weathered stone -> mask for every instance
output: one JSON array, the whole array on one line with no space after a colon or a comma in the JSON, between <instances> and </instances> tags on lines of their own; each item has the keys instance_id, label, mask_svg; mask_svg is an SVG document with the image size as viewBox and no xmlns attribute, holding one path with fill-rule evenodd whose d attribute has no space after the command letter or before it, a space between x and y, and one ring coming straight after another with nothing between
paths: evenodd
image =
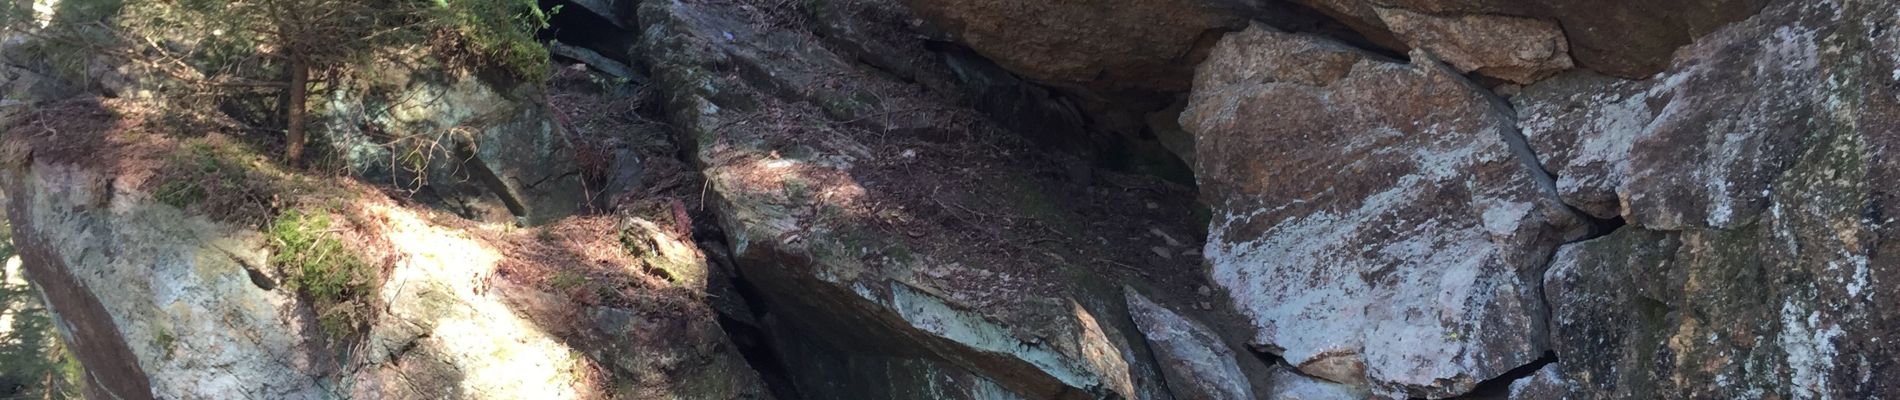
<instances>
[{"instance_id":1,"label":"weathered stone","mask_svg":"<svg viewBox=\"0 0 1900 400\"><path fill-rule=\"evenodd\" d=\"M1183 125L1196 135L1200 187L1215 215L1206 252L1215 279L1258 330L1252 342L1281 355L1308 374L1344 383L1376 385L1382 392L1437 397L1454 395L1538 357L1544 351L1541 301L1537 297L1537 275L1576 217L1540 187L1545 176L1514 156L1506 138L1516 132L1506 106L1423 53L1415 52L1413 64L1395 63L1327 40L1255 27L1224 38L1200 71Z\"/></svg>"},{"instance_id":2,"label":"weathered stone","mask_svg":"<svg viewBox=\"0 0 1900 400\"><path fill-rule=\"evenodd\" d=\"M1550 325L1551 345L1561 362L1547 366L1528 379L1525 387L1513 386L1513 398L1533 399L1584 398L1629 398L1658 394L1660 358L1668 349L1658 347L1674 330L1667 323L1670 293L1678 289L1668 284L1670 260L1681 246L1673 235L1628 228L1599 239L1565 246L1556 254L1544 279L1544 294L1551 308Z\"/></svg>"},{"instance_id":3,"label":"weathered stone","mask_svg":"<svg viewBox=\"0 0 1900 400\"><path fill-rule=\"evenodd\" d=\"M1508 400L1569 400L1579 398L1574 395L1579 392L1562 376L1558 365L1546 365L1535 372L1530 376L1513 381L1509 387Z\"/></svg>"},{"instance_id":4,"label":"weathered stone","mask_svg":"<svg viewBox=\"0 0 1900 400\"><path fill-rule=\"evenodd\" d=\"M1336 383L1303 375L1291 367L1274 363L1267 374L1271 389L1263 398L1275 400L1360 400L1376 398L1366 388Z\"/></svg>"},{"instance_id":5,"label":"weathered stone","mask_svg":"<svg viewBox=\"0 0 1900 400\"><path fill-rule=\"evenodd\" d=\"M1614 184L1631 224L1614 235L1566 247L1556 256L1546 282L1558 368L1549 387L1572 390L1568 398L1620 398L1632 393L1678 398L1866 398L1895 396L1891 335L1900 321L1888 307L1900 294L1887 283L1896 279L1895 241L1890 182L1900 168L1887 153L1900 138L1900 92L1893 84L1900 79L1900 40L1883 31L1900 22L1900 8L1886 1L1838 0L1780 3L1749 20L1729 26L1684 49L1671 69L1639 92L1624 91L1626 83L1593 84L1612 95L1560 94L1559 99L1585 99L1546 107L1541 113L1582 112L1584 122L1551 117L1555 142L1552 154L1589 154L1603 160L1630 159L1618 172L1573 161L1557 162L1577 172L1606 174L1582 181Z\"/></svg>"},{"instance_id":6,"label":"weathered stone","mask_svg":"<svg viewBox=\"0 0 1900 400\"><path fill-rule=\"evenodd\" d=\"M1572 67L1568 43L1563 31L1554 23L1533 18L1476 14L1443 17L1397 8L1377 8L1377 16L1412 48L1426 50L1462 72L1472 72L1522 84L1531 83Z\"/></svg>"},{"instance_id":7,"label":"weathered stone","mask_svg":"<svg viewBox=\"0 0 1900 400\"><path fill-rule=\"evenodd\" d=\"M1429 48L1451 60L1449 54L1479 54L1501 52L1507 49L1535 49L1550 41L1550 36L1542 33L1521 37L1501 37L1492 35L1506 25L1529 23L1521 19L1555 22L1543 28L1560 27L1576 65L1595 71L1628 78L1643 78L1664 68L1677 48L1728 23L1750 17L1767 4L1768 0L1697 0L1660 2L1640 0L1589 1L1555 0L1514 1L1492 0L1297 0L1323 12L1390 46L1398 42ZM1385 18L1391 10L1432 16L1446 26L1468 26L1470 30L1421 30ZM1461 38L1437 36L1456 31ZM1421 31L1431 36L1414 36ZM1490 20L1482 26L1475 23Z\"/></svg>"},{"instance_id":8,"label":"weathered stone","mask_svg":"<svg viewBox=\"0 0 1900 400\"><path fill-rule=\"evenodd\" d=\"M642 398L658 393L698 399L765 399L761 381L737 354L703 304L633 315L614 329L598 329L619 358L590 356L559 334L568 328L536 318L576 311L573 301L494 278L499 262L514 257L487 240L501 234L440 226L439 219L407 209L365 187L347 184L325 187L326 194L354 200L336 203L343 220L376 222L355 227L353 243L379 243L371 252L393 260L369 286L377 311L349 333L322 330L308 298L289 285L261 285L260 275L283 274L270 267L266 236L249 227L232 226L165 205L143 189L150 161L133 157L120 166L62 159L44 143L30 144L11 134L4 177L11 219L22 257L65 329L66 339L89 372L92 393L113 398L267 398L300 399L361 398L598 398L620 393ZM122 138L84 140L101 132L60 132L81 143L122 142ZM675 243L655 247L655 258L680 258L667 254ZM648 293L653 299L678 299L678 294ZM336 357L342 347L351 349L355 357ZM114 149L92 148L96 154L121 154ZM164 160L164 153L135 155ZM661 236L652 242L679 241Z\"/></svg>"},{"instance_id":9,"label":"weathered stone","mask_svg":"<svg viewBox=\"0 0 1900 400\"><path fill-rule=\"evenodd\" d=\"M531 225L544 224L577 212L585 198L570 138L548 108L543 90L533 83L491 83L473 75L438 66L433 61L417 59L411 68L394 63L364 68L357 80L341 85L362 90L335 90L323 102L320 127L315 133L323 137L355 175L372 182L386 183L422 192L417 196L464 216L498 222L520 222Z\"/></svg>"},{"instance_id":10,"label":"weathered stone","mask_svg":"<svg viewBox=\"0 0 1900 400\"><path fill-rule=\"evenodd\" d=\"M323 398L320 373L292 366L313 367L323 359L293 321L307 321L296 312L297 302L292 294L260 290L246 278L245 265L263 263L262 237L253 232L234 232L203 218L191 218L170 207L136 202L124 182L75 165L35 164L29 159L12 159L4 178L9 198L8 212L23 262L61 322L67 342L92 375L90 391L124 399L238 397Z\"/></svg>"},{"instance_id":11,"label":"weathered stone","mask_svg":"<svg viewBox=\"0 0 1900 400\"><path fill-rule=\"evenodd\" d=\"M1629 155L1641 135L1655 116L1643 83L1584 72L1576 72L1552 78L1526 88L1512 99L1520 114L1522 133L1538 155L1544 168L1556 176L1555 187L1564 202L1597 218L1618 218L1622 212L1622 199L1617 192L1628 179Z\"/></svg>"},{"instance_id":12,"label":"weathered stone","mask_svg":"<svg viewBox=\"0 0 1900 400\"><path fill-rule=\"evenodd\" d=\"M987 0L956 0L952 1L906 1L919 16L985 56L1030 79L1062 87L1092 87L1108 92L1129 90L1177 91L1187 86L1199 55L1220 30L1236 25L1237 19L1192 0L1116 0L1104 2L1071 2Z\"/></svg>"},{"instance_id":13,"label":"weathered stone","mask_svg":"<svg viewBox=\"0 0 1900 400\"><path fill-rule=\"evenodd\" d=\"M554 55L571 59L578 61L593 69L624 81L629 84L644 84L648 78L621 62L607 57L593 50L563 43L559 41L553 41L548 44L549 52Z\"/></svg>"},{"instance_id":14,"label":"weathered stone","mask_svg":"<svg viewBox=\"0 0 1900 400\"><path fill-rule=\"evenodd\" d=\"M1152 349L1175 400L1254 399L1253 394L1247 384L1247 378L1236 361L1236 354L1210 329L1161 306L1131 289L1126 289L1126 295L1129 309L1138 329L1144 336Z\"/></svg>"},{"instance_id":15,"label":"weathered stone","mask_svg":"<svg viewBox=\"0 0 1900 400\"><path fill-rule=\"evenodd\" d=\"M1769 185L1792 164L1804 144L1799 140L1826 110L1822 106L1833 94L1829 84L1824 45L1839 28L1821 11L1802 13L1779 6L1765 15L1724 28L1682 50L1677 63L1655 78L1642 83L1616 82L1601 78L1577 77L1528 88L1520 103L1526 114L1526 136L1532 137L1541 154L1556 155L1545 163L1568 182L1558 183L1568 199L1591 213L1606 216L1613 192L1627 221L1656 229L1695 227L1729 228L1749 222L1768 207ZM1828 2L1808 6L1828 7Z\"/></svg>"},{"instance_id":16,"label":"weathered stone","mask_svg":"<svg viewBox=\"0 0 1900 400\"><path fill-rule=\"evenodd\" d=\"M824 398L984 398L1006 393L1019 398L1168 398L1168 389L1126 311L1119 284L1129 273L1113 265L1152 271L1180 270L1142 247L1108 247L1107 232L1186 231L1178 222L1156 221L1138 205L1113 219L1080 218L1080 202L1051 201L1081 194L1057 191L1076 186L1066 170L1016 161L1025 144L972 113L956 110L955 96L868 70L799 29L768 29L751 23L761 12L742 7L654 0L640 8L656 88L707 179L708 206L716 211L742 278L756 288L774 338L783 357L800 368L791 372L800 389Z\"/></svg>"},{"instance_id":17,"label":"weathered stone","mask_svg":"<svg viewBox=\"0 0 1900 400\"><path fill-rule=\"evenodd\" d=\"M812 32L837 51L866 65L935 90L954 90L955 81L943 59L954 55L940 53L931 46L942 46L941 42L933 43L917 32L922 22L902 0L819 0L808 2L804 8Z\"/></svg>"}]
</instances>

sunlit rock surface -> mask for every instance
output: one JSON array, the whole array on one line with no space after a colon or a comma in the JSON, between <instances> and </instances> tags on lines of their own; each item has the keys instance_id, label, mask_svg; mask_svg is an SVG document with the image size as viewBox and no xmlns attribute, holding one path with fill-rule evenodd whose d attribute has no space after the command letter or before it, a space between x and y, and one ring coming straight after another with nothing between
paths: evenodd
<instances>
[{"instance_id":1,"label":"sunlit rock surface","mask_svg":"<svg viewBox=\"0 0 1900 400\"><path fill-rule=\"evenodd\" d=\"M368 301L382 308L363 330L343 337L319 328L316 316L279 271L269 267L266 237L251 229L213 221L154 200L139 184L140 172L66 160L32 158L32 146L11 142L5 181L22 257L70 335L66 339L86 365L98 393L117 398L592 398L620 392L673 398L766 398L756 374L742 361L702 305L697 312L639 315L645 327L600 333L627 345L617 351L653 357L640 362L601 364L561 333L576 329L537 318L580 310L570 305L535 307L528 299L552 296L494 277L501 260L520 256L497 247L492 228L445 227L428 215L373 197L345 206L342 212L363 223L356 232L386 241L378 254L394 261ZM699 326L681 331L671 325Z\"/></svg>"}]
</instances>

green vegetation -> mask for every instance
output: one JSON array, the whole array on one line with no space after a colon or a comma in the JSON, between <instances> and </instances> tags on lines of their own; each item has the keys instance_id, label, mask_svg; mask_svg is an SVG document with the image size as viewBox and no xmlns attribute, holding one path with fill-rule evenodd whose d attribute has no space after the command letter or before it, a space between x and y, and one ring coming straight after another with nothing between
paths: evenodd
<instances>
[{"instance_id":1,"label":"green vegetation","mask_svg":"<svg viewBox=\"0 0 1900 400\"><path fill-rule=\"evenodd\" d=\"M559 7L545 11L539 8L535 0L433 0L438 14L434 19L443 28L455 31L465 40L469 50L521 77L534 81L545 81L550 75L548 53L544 45L535 39L534 34L547 27L551 16L559 11Z\"/></svg>"},{"instance_id":2,"label":"green vegetation","mask_svg":"<svg viewBox=\"0 0 1900 400\"><path fill-rule=\"evenodd\" d=\"M411 49L423 48L466 69L485 71L495 67L523 79L540 82L551 76L547 51L534 35L547 27L552 12L540 9L535 0L67 0L59 2L53 22L32 11L31 2L0 3L0 28L31 38L15 59L38 60L37 70L50 71L66 82L90 84L97 57L104 56L142 76L140 88L160 89L145 93L164 98L169 108L207 114L235 103L255 104L272 118L250 122L266 130L282 132L285 138L283 156L287 165L302 166L309 137L312 90L332 90L325 77L348 76L351 68L385 64L413 56Z\"/></svg>"},{"instance_id":3,"label":"green vegetation","mask_svg":"<svg viewBox=\"0 0 1900 400\"><path fill-rule=\"evenodd\" d=\"M271 225L267 233L274 248L269 262L289 275L289 284L308 298L318 315L321 328L334 338L346 337L364 322L367 306L364 297L369 293L373 270L371 266L344 244L330 214L291 209L281 214Z\"/></svg>"},{"instance_id":4,"label":"green vegetation","mask_svg":"<svg viewBox=\"0 0 1900 400\"><path fill-rule=\"evenodd\" d=\"M563 290L572 290L588 283L588 278L580 273L568 270L557 271L549 280L548 284L556 289Z\"/></svg>"},{"instance_id":5,"label":"green vegetation","mask_svg":"<svg viewBox=\"0 0 1900 400\"><path fill-rule=\"evenodd\" d=\"M169 158L168 164L155 179L154 198L163 203L202 214L221 221L250 226L258 226L270 220L279 201L288 195L310 192L304 179L284 173L247 146L237 143L190 140Z\"/></svg>"},{"instance_id":6,"label":"green vegetation","mask_svg":"<svg viewBox=\"0 0 1900 400\"><path fill-rule=\"evenodd\" d=\"M174 157L171 170L176 174L159 186L154 192L155 197L163 203L184 209L200 203L212 192L223 193L236 188L244 181L243 170L219 158L215 149L207 145L190 146L187 151Z\"/></svg>"}]
</instances>

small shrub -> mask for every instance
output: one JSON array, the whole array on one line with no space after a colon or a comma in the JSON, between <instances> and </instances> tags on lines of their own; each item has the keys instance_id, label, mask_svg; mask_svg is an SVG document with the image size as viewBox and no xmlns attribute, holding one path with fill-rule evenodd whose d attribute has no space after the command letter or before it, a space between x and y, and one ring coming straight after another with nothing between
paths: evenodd
<instances>
[{"instance_id":1,"label":"small shrub","mask_svg":"<svg viewBox=\"0 0 1900 400\"><path fill-rule=\"evenodd\" d=\"M308 298L318 315L321 328L332 337L345 337L363 322L364 295L368 295L371 269L359 256L348 248L334 229L332 216L322 213L313 213L292 209L285 212L275 219L268 232L275 251L270 258L271 264L288 274L290 285Z\"/></svg>"}]
</instances>

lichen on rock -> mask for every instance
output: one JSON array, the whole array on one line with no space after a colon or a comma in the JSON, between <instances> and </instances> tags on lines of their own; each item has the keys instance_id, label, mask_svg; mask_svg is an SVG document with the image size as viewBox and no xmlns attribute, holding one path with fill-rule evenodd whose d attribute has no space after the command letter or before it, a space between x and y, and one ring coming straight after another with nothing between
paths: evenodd
<instances>
[{"instance_id":1,"label":"lichen on rock","mask_svg":"<svg viewBox=\"0 0 1900 400\"><path fill-rule=\"evenodd\" d=\"M1415 52L1412 64L1399 63L1323 39L1256 27L1224 38L1198 74L1194 95L1182 122L1197 138L1200 188L1216 214L1206 251L1214 276L1258 330L1252 342L1279 354L1308 374L1344 383L1376 386L1387 393L1448 397L1538 357L1545 348L1535 276L1576 218L1540 187L1540 172L1516 158L1506 139L1515 133L1509 109L1426 54Z\"/></svg>"}]
</instances>

